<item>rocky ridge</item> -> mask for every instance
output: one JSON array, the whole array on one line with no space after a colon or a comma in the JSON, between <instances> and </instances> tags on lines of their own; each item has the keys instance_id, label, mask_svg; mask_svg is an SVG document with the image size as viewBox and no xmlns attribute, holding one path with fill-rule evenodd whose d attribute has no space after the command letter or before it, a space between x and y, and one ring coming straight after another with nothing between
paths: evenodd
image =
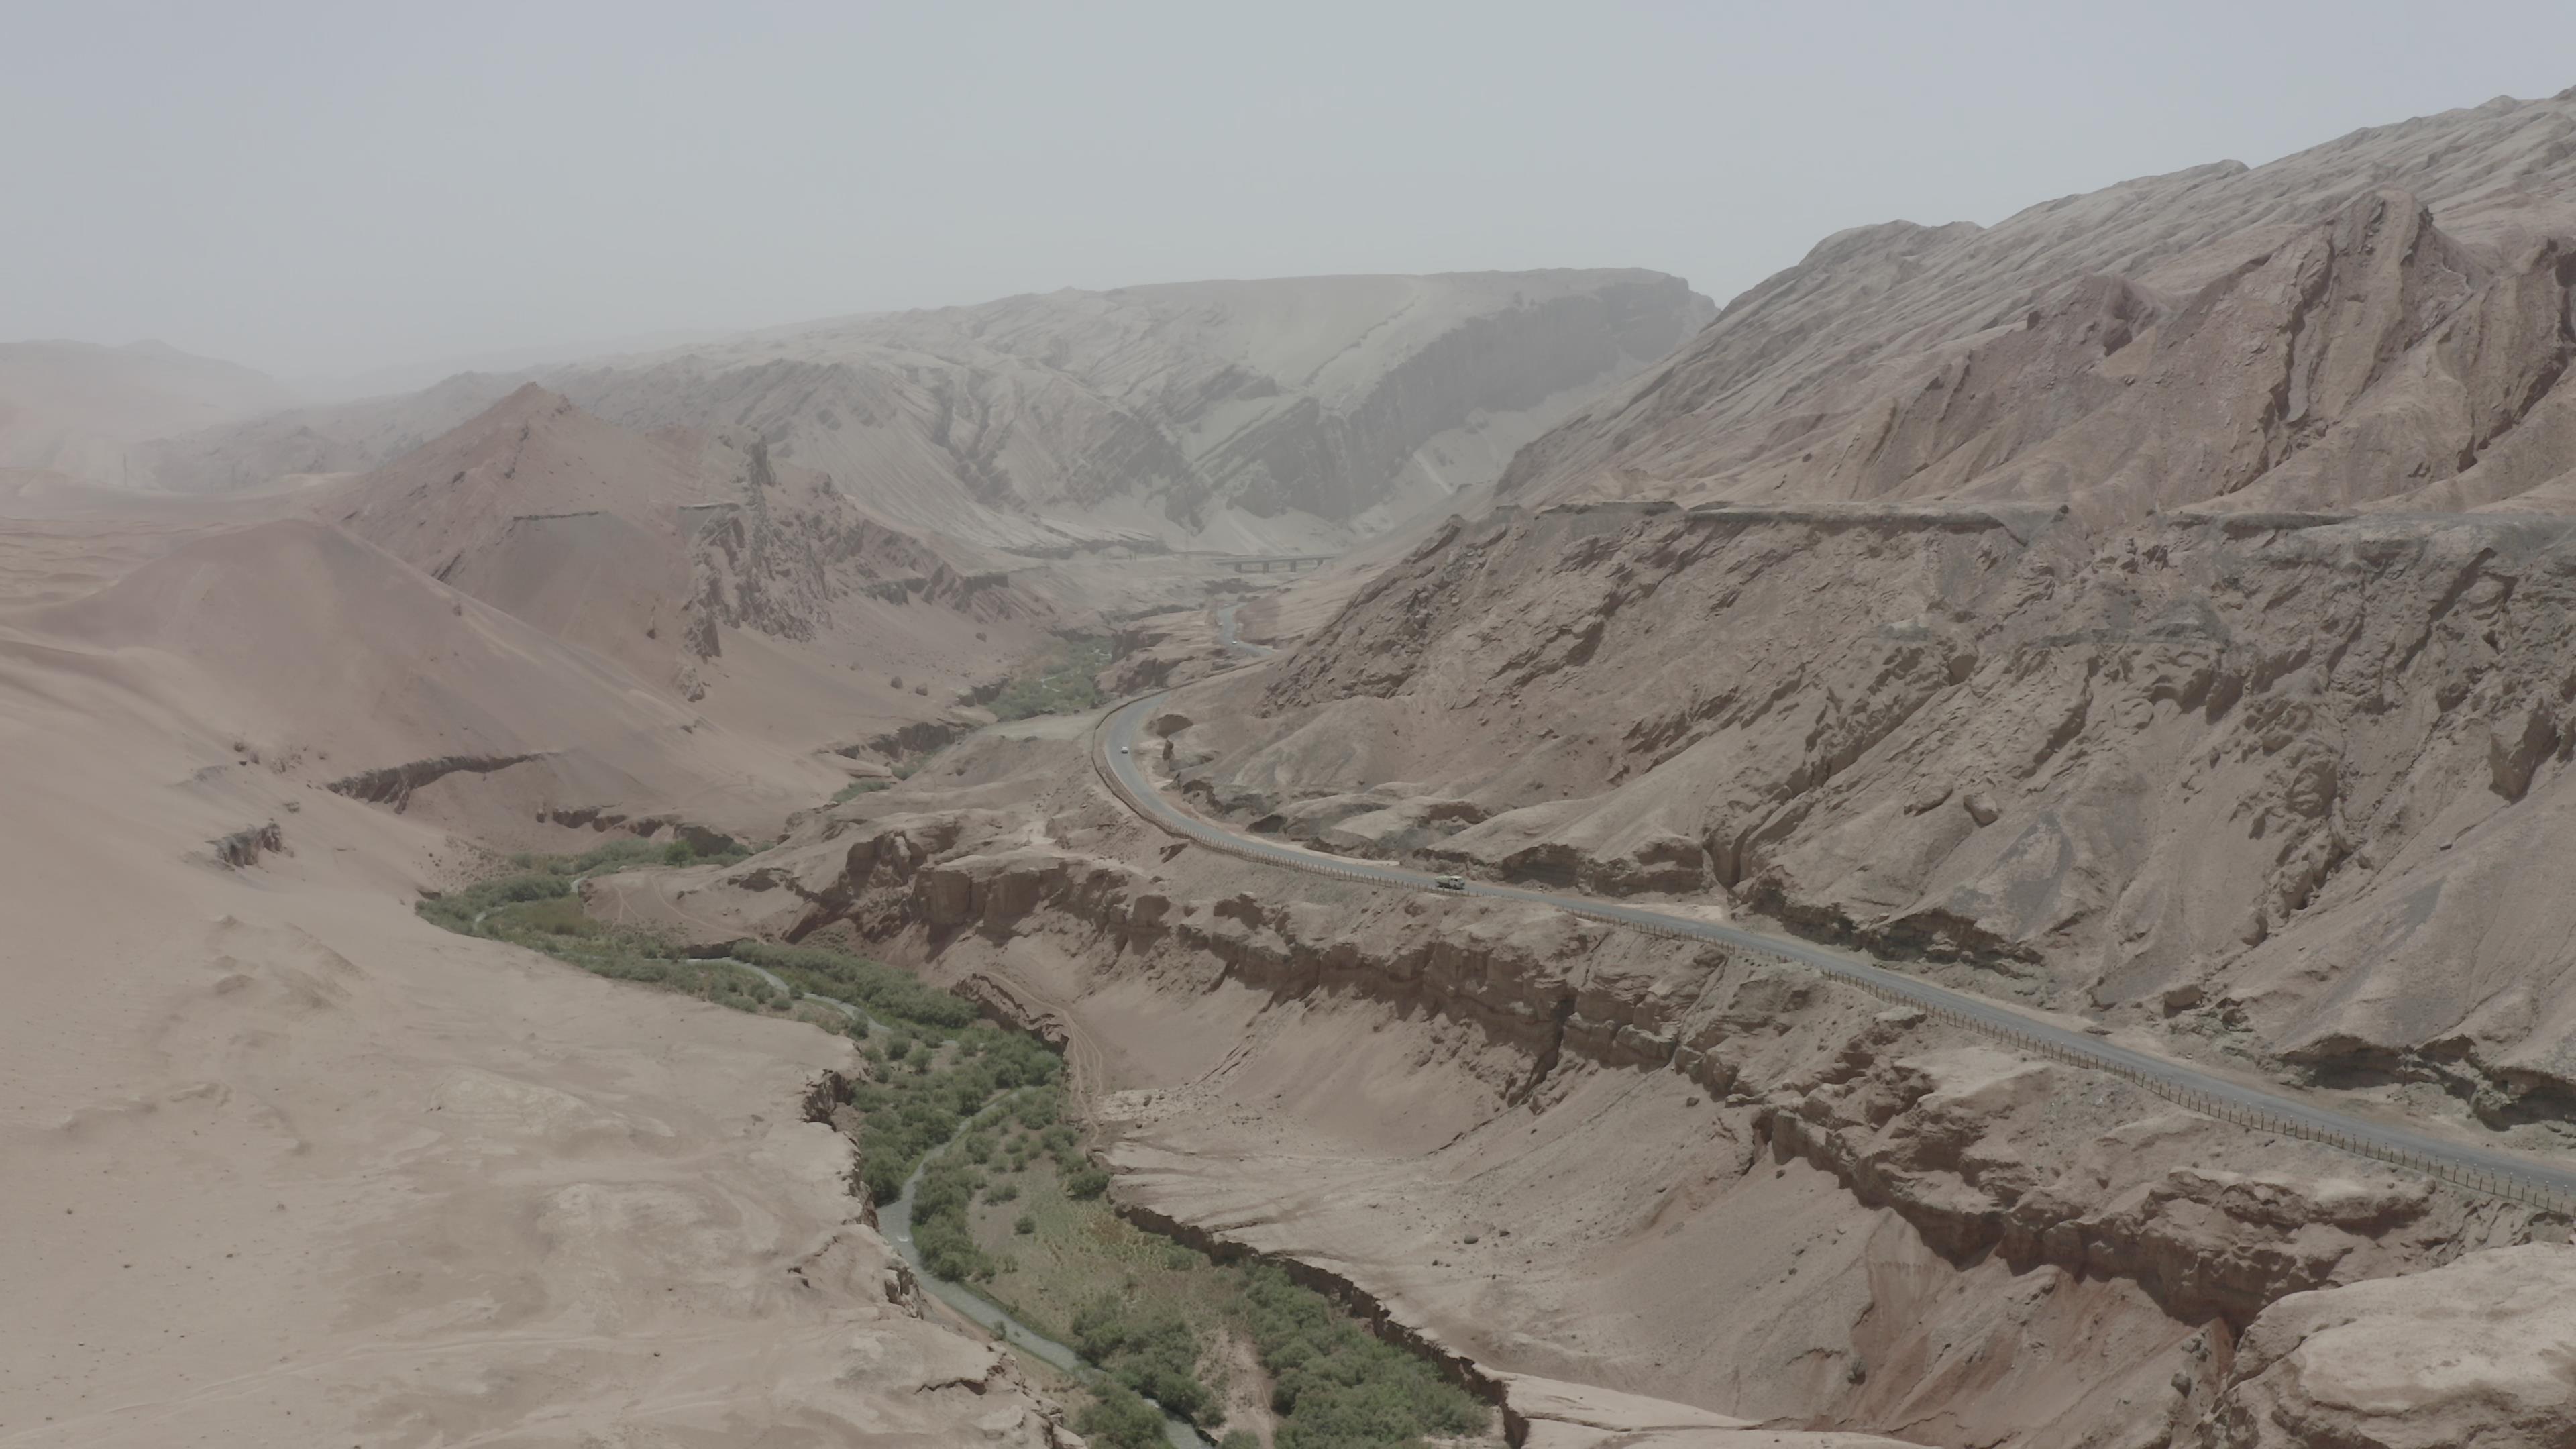
<instances>
[{"instance_id":1,"label":"rocky ridge","mask_svg":"<svg viewBox=\"0 0 2576 1449\"><path fill-rule=\"evenodd\" d=\"M2544 101L2496 103L2361 132L2255 169L2227 162L2036 205L1990 228L1893 223L1842 233L1735 301L1673 361L1569 421L1516 458L1500 490L1527 504L1604 497L1761 501L2031 500L2116 522L2223 499L2229 507L2564 507L2576 443L2561 379L2576 339L2567 308L2576 193L2576 90Z\"/></svg>"},{"instance_id":2,"label":"rocky ridge","mask_svg":"<svg viewBox=\"0 0 2576 1449\"><path fill-rule=\"evenodd\" d=\"M1950 1278L2005 1262L2017 1278L2122 1285L2117 1317L2151 1344L2152 1362L2123 1368L2142 1385L2181 1376L2166 1409L2180 1443L2231 1412L2233 1342L2289 1296L2414 1270L2486 1245L2562 1237L2566 1226L2301 1145L2273 1143L2058 1065L2024 1060L1800 972L1672 947L1524 908L1304 890L1283 905L1247 890L1260 872L1209 858L1183 875L1217 894L1185 895L1165 871L1028 837L1015 814L966 803L995 785L965 784L945 810L883 796L815 818L781 849L683 892L687 920L710 935L850 933L880 951L921 954L935 974L1011 977L1014 942L1044 941L1049 959L1082 961L1089 986L1047 1008L1057 1030L1104 1031L1080 994L1245 1000L1232 1072L1292 1021L1328 1011L1419 1023L1470 1076L1442 1089L1454 1141L1398 1170L1464 1192L1463 1220L1510 1224L1523 1192L1538 1192L1540 1163L1507 1123L1596 1114L1601 1083L1667 1081L1709 1104L1681 1115L1735 1154L1717 1180L1752 1182L1757 1163L1808 1163L1855 1209L1892 1212ZM1968 1358L1866 1335L1795 1348L1868 1367L1865 1378L1788 1369L1755 1410L1775 1421L1918 1435L1928 1405L2034 1443L2082 1442L2079 1423L2042 1424L2009 1382L1969 1383ZM1503 1337L1487 1304L1449 1302L1458 1285L1408 1280L1402 1243L1340 1267L1410 1322L1489 1368L1541 1372L1706 1402L1690 1375L1623 1374L1560 1341ZM1231 1217L1265 1193L1261 1160L1155 1135L1152 1109L1134 1121L1139 1147L1118 1151L1141 1204L1275 1252L1299 1242L1294 1219ZM1080 840L1100 828L1064 798L1049 837ZM1648 1139L1630 1143L1656 1171L1695 1152ZM1737 1209L1705 1200L1656 1210L1721 1224ZM1655 1273L1708 1276L1697 1260L1657 1258L1638 1240ZM1925 1336L1973 1295L1955 1282ZM951 766L972 781L1001 769L991 755ZM2045 1342L2016 1342L2032 1373L2050 1358ZM1200 1080L1182 1098L1223 1092Z\"/></svg>"},{"instance_id":3,"label":"rocky ridge","mask_svg":"<svg viewBox=\"0 0 2576 1449\"><path fill-rule=\"evenodd\" d=\"M2570 967L2545 862L2557 854L2571 733L2561 722L2575 665L2562 636L2572 536L2557 520L2492 516L2170 514L2151 530L2098 532L2053 512L1594 505L1460 522L1392 570L1280 666L1243 717L1175 737L1182 780L1212 805L1335 848L1418 857L1495 876L1704 900L1897 954L1965 964L1996 984L2176 1028L2344 1083L2439 1083L2497 1126L2561 1117L2575 1073L2550 983Z\"/></svg>"},{"instance_id":4,"label":"rocky ridge","mask_svg":"<svg viewBox=\"0 0 2576 1449\"><path fill-rule=\"evenodd\" d=\"M1249 552L1331 550L1498 474L1513 450L1591 395L1669 352L1714 311L1677 279L1640 271L1543 272L1193 283L1017 297L976 306L840 319L682 349L548 369L534 378L609 421L635 428L738 428L768 446L773 462L823 470L896 528L1043 555L1146 542ZM374 468L508 393L521 378L465 375L411 398L310 409L166 442L157 450L154 480L179 491L232 488L286 474Z\"/></svg>"}]
</instances>

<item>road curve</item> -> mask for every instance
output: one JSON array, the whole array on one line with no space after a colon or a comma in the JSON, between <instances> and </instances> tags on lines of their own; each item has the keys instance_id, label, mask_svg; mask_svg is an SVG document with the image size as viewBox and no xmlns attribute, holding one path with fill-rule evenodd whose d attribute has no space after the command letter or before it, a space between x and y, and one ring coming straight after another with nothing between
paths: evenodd
<instances>
[{"instance_id":1,"label":"road curve","mask_svg":"<svg viewBox=\"0 0 2576 1449\"><path fill-rule=\"evenodd\" d=\"M1238 636L1237 615L1242 605L1237 603L1223 606L1216 611L1215 617L1219 632L1219 644L1227 652L1256 659L1269 657L1277 652L1274 648L1245 641Z\"/></svg>"},{"instance_id":2,"label":"road curve","mask_svg":"<svg viewBox=\"0 0 2576 1449\"><path fill-rule=\"evenodd\" d=\"M2192 1065L2121 1046L1990 1000L1959 992L1803 941L1587 897L1470 880L1467 894L1539 905L1668 937L1705 942L1804 966L1989 1036L2084 1068L2111 1071L2179 1104L2244 1126L2299 1137L2433 1176L2461 1187L2556 1211L2576 1213L2576 1167L2458 1142L2350 1115L2319 1104L2211 1074ZM1140 729L1169 690L1132 700L1108 713L1095 733L1095 756L1104 779L1128 807L1164 831L1257 863L1402 889L1437 891L1435 876L1369 860L1328 856L1225 829L1180 808L1151 783L1138 753ZM1223 617L1223 633L1231 643L1231 617Z\"/></svg>"}]
</instances>

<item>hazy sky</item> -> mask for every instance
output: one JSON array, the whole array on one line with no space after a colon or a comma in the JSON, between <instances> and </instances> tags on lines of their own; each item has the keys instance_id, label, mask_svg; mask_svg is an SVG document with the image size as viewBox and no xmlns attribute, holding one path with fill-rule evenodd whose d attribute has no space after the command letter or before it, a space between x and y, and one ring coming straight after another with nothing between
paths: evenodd
<instances>
[{"instance_id":1,"label":"hazy sky","mask_svg":"<svg viewBox=\"0 0 2576 1449\"><path fill-rule=\"evenodd\" d=\"M0 0L0 338L162 339L295 377L683 329L732 328L1054 289L1216 277L1618 264L1672 270L1723 301L1842 227L1888 219L1993 221L2034 201L2226 157L2259 163L2369 124L2576 84L2576 30L2564 0L2505 3L1813 4L1174 4L376 3L131 5Z\"/></svg>"}]
</instances>

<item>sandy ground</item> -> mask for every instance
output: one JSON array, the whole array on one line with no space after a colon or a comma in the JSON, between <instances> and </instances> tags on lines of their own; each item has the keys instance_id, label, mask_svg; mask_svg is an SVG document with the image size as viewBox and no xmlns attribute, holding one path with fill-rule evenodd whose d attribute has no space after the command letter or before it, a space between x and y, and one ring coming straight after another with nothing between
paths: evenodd
<instances>
[{"instance_id":1,"label":"sandy ground","mask_svg":"<svg viewBox=\"0 0 2576 1449\"><path fill-rule=\"evenodd\" d=\"M861 1219L847 1142L800 1111L807 1084L853 1051L826 1033L595 979L532 954L439 933L411 914L419 887L447 878L472 853L429 823L330 794L296 772L240 754L189 689L201 673L162 649L51 638L0 622L0 896L9 1009L0 1022L0 1304L0 1446L527 1443L645 1445L1044 1442L1038 1408L989 1348L917 1319L887 1295L888 1250ZM215 862L208 842L274 821L283 847L238 870ZM77 576L95 563L75 547L39 549L17 534L14 556L36 576Z\"/></svg>"}]
</instances>

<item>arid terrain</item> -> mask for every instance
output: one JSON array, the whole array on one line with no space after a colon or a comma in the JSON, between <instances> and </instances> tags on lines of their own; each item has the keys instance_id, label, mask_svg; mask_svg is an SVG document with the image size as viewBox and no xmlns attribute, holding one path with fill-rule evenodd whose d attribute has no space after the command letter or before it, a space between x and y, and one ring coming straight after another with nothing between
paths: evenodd
<instances>
[{"instance_id":1,"label":"arid terrain","mask_svg":"<svg viewBox=\"0 0 2576 1449\"><path fill-rule=\"evenodd\" d=\"M1706 302L1645 273L1252 286L1246 297L1314 324L1225 323L1226 288L1156 304L1067 303L1069 338L1127 354L1114 384L1154 407L1246 358L1290 368L1357 420L1220 465L1205 433L1180 476L1130 477L1114 437L1039 397L991 422L979 475L967 444L912 473L804 439L843 426L830 401L780 379L804 365L889 392L881 431L915 440L956 389L1045 390L998 339L927 385L881 357L874 324L836 324L809 362L768 368L779 412L739 425L664 371L616 421L599 412L613 368L581 369L593 408L530 381L474 378L332 415L361 423L332 436L257 374L148 349L17 346L0 372L9 453L0 474L0 701L11 831L6 1215L25 1230L0 1257L0 1443L1072 1443L1060 1389L928 1301L875 1226L851 1139L827 1125L831 1083L869 1073L856 1044L768 991L704 1001L598 978L520 947L439 930L414 905L506 868L509 851L741 855L834 798L886 787L948 743L1005 715L1081 705L1124 624L1253 590L1187 526L1058 531L1041 506L1075 491L1223 487L1231 517L1278 518L1329 497L1301 549L1492 478L1512 445L1705 320ZM187 493L153 488L135 459L179 457L177 438L237 470ZM769 342L652 367L761 373ZM278 437L315 451L254 467ZM1275 413L1235 405L1229 436ZM1026 495L976 491L1019 475Z\"/></svg>"},{"instance_id":2,"label":"arid terrain","mask_svg":"<svg viewBox=\"0 0 2576 1449\"><path fill-rule=\"evenodd\" d=\"M2576 918L2555 879L2576 852L2576 533L2576 92L2406 120L2252 168L2227 162L2041 204L1988 228L1893 223L1841 234L1720 310L1659 273L1572 271L1177 284L839 320L313 408L200 360L48 344L0 354L0 844L17 1008L0 1028L0 1213L23 1226L0 1262L1 1444L1148 1444L1184 1418L1230 1449L1431 1441L1561 1449L2549 1449L2576 1441L2576 1203L2422 1170L2335 1132L2256 1127L2101 1064L2113 1048L2375 1128L2562 1169L2576 1158ZM2056 1053L1747 946L1652 934L1558 906L1618 903L1838 948L2104 1047ZM1334 870L1352 860L1459 878L1417 890Z\"/></svg>"},{"instance_id":3,"label":"arid terrain","mask_svg":"<svg viewBox=\"0 0 2576 1449\"><path fill-rule=\"evenodd\" d=\"M1141 542L1235 553L1334 551L1498 475L1517 448L1599 391L1662 358L1714 314L1680 279L1639 271L1555 271L1205 283L1012 298L979 306L842 319L689 348L550 368L531 378L465 374L414 395L291 411L156 442L148 481L167 492L237 491L279 478L375 468L534 379L609 422L641 429L733 425L757 433L777 458L865 484L867 506L899 527L1026 553L1061 555Z\"/></svg>"}]
</instances>

